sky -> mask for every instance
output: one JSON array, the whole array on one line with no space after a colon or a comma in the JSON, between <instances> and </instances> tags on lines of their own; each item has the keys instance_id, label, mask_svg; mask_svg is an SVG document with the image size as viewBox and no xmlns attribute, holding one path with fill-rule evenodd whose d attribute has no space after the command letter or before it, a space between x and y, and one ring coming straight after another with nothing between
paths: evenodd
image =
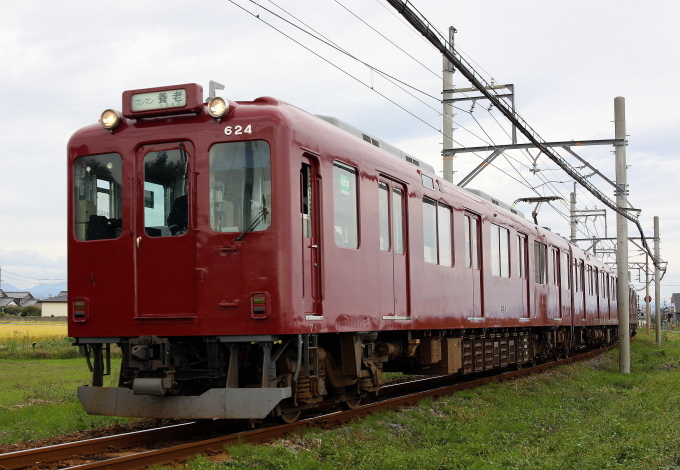
<instances>
[{"instance_id":1,"label":"sky","mask_svg":"<svg viewBox=\"0 0 680 470\"><path fill-rule=\"evenodd\" d=\"M261 96L274 96L315 114L333 115L432 164L439 173L442 169L441 56L383 0L360 0L196 1L97 2L65 0L47 11L40 2L4 2L0 8L0 141L0 263L3 281L22 288L66 278L66 143L75 130L96 122L105 108L120 109L123 90L198 82L207 91L210 79L226 85L220 95L232 100L251 100ZM641 210L640 221L651 246L654 215L660 218L661 257L669 266L661 285L662 306L680 287L680 221L678 215L680 162L674 140L680 128L680 98L672 86L680 76L679 43L680 2L669 0L646 2L615 0L555 2L542 0L488 1L414 0L413 4L442 33L455 26L457 49L487 81L515 86L516 110L545 141L613 139L614 97L626 97L628 179L631 205ZM568 200L574 183L545 156L514 150L501 157L468 185L512 203L517 198L556 194ZM454 117L454 146L468 147L509 143L509 126L500 113L481 100L471 112L471 102L461 102ZM539 224L568 237L568 205L560 201L540 207ZM615 180L613 146L575 148L577 153L610 179ZM488 154L460 154L454 161L456 183ZM580 237L605 236L605 217L592 217L579 225ZM273 15L270 10L322 36L349 54L342 54ZM604 206L580 187L576 189L578 210L600 209ZM589 180L613 200L613 187L595 175ZM616 237L615 213L606 211L606 236ZM408 94L382 77L379 70L410 86ZM630 245L631 262L645 262L636 246ZM533 206L519 202L516 207L530 219ZM632 280L640 289L645 274L632 270ZM457 72L452 85L461 88L470 84ZM634 225L629 223L629 237L639 237ZM561 155L575 166L579 163L563 151Z\"/></svg>"}]
</instances>

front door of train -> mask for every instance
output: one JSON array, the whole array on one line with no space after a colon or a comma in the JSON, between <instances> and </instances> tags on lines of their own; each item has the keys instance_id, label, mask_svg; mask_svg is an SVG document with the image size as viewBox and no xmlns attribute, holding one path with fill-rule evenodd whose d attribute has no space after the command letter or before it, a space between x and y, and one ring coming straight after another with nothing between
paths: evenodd
<instances>
[{"instance_id":1,"label":"front door of train","mask_svg":"<svg viewBox=\"0 0 680 470\"><path fill-rule=\"evenodd\" d=\"M405 234L406 222L405 204L404 200L405 190L403 185L395 181L382 180L378 182L379 222L379 241L380 249L379 256L380 284L379 288L380 310L382 316L401 317L410 317L409 296L408 261L406 250L406 238Z\"/></svg>"},{"instance_id":2,"label":"front door of train","mask_svg":"<svg viewBox=\"0 0 680 470\"><path fill-rule=\"evenodd\" d=\"M195 218L194 186L191 177L193 148L189 142L144 145L137 151L136 210L136 223L135 221L137 318L191 318L195 316L195 231L192 222Z\"/></svg>"}]
</instances>

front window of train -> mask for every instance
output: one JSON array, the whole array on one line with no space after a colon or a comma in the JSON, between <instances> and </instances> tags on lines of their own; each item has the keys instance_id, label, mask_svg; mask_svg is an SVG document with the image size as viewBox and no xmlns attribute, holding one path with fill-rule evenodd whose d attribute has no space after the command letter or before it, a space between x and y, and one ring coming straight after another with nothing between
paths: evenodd
<instances>
[{"instance_id":1,"label":"front window of train","mask_svg":"<svg viewBox=\"0 0 680 470\"><path fill-rule=\"evenodd\" d=\"M266 141L248 141L246 142L233 142L214 144L210 150L210 220L212 229L218 232L262 231L268 228L271 222L271 193L270 148Z\"/></svg>"},{"instance_id":2,"label":"front window of train","mask_svg":"<svg viewBox=\"0 0 680 470\"><path fill-rule=\"evenodd\" d=\"M122 163L121 156L116 153L79 157L74 164L74 229L76 239L82 241L118 238L121 234L122 220Z\"/></svg>"}]
</instances>

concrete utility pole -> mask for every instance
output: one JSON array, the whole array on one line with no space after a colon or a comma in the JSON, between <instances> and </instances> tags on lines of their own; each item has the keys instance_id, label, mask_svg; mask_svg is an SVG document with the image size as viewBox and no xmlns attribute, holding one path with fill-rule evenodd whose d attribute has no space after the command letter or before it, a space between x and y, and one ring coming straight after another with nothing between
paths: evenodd
<instances>
[{"instance_id":1,"label":"concrete utility pole","mask_svg":"<svg viewBox=\"0 0 680 470\"><path fill-rule=\"evenodd\" d=\"M621 214L617 212L617 293L619 328L619 369L621 373L630 373L630 337L629 314L628 248L628 219ZM616 204L621 208L627 208L626 198L628 194L626 168L625 142L615 146L616 188ZM614 101L615 121L615 139L626 139L625 112L625 99L617 96Z\"/></svg>"},{"instance_id":2,"label":"concrete utility pole","mask_svg":"<svg viewBox=\"0 0 680 470\"><path fill-rule=\"evenodd\" d=\"M649 335L651 326L650 324L651 320L650 315L650 301L649 286L650 282L649 277L649 255L646 255L645 282L646 287L645 302L646 325L646 329L647 335Z\"/></svg>"},{"instance_id":3,"label":"concrete utility pole","mask_svg":"<svg viewBox=\"0 0 680 470\"><path fill-rule=\"evenodd\" d=\"M574 183L574 191L570 195L570 225L571 229L570 236L570 241L575 244L576 236L577 223L576 218L576 183Z\"/></svg>"},{"instance_id":4,"label":"concrete utility pole","mask_svg":"<svg viewBox=\"0 0 680 470\"><path fill-rule=\"evenodd\" d=\"M661 311L660 302L661 298L660 289L660 271L657 263L655 263L655 302L656 344L661 345ZM657 261L660 260L659 235L659 216L654 216L654 255Z\"/></svg>"},{"instance_id":5,"label":"concrete utility pole","mask_svg":"<svg viewBox=\"0 0 680 470\"><path fill-rule=\"evenodd\" d=\"M443 131L443 149L448 149L453 148L453 107L452 102L446 100L453 99L453 75L455 70L452 63L443 54L443 123L442 127ZM453 155L449 156L443 155L443 176L446 181L453 182ZM449 49L453 54L455 28L452 25L449 29Z\"/></svg>"}]
</instances>

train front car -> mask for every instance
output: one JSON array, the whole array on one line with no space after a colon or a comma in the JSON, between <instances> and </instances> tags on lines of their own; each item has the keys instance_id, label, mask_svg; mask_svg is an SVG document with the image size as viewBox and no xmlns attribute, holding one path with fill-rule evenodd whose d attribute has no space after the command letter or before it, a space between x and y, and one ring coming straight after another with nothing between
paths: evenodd
<instances>
[{"instance_id":1,"label":"train front car","mask_svg":"<svg viewBox=\"0 0 680 470\"><path fill-rule=\"evenodd\" d=\"M77 394L89 414L167 418L263 418L271 412L286 416L285 407L293 393L291 384L301 365L292 356L302 347L297 336L279 337L294 306L286 303L292 286L286 253L293 253L292 232L299 229L299 214L291 209L290 186L299 184L299 165L293 175L287 164L287 138L275 100L263 98L249 103L234 103L218 98L204 104L202 88L195 84L124 92L122 114L107 109L99 123L75 132L69 143L69 334L87 357L93 375L92 386L81 386ZM118 387L104 387L104 376L111 374L110 345L118 344L123 352ZM293 228L292 212L298 222Z\"/></svg>"}]
</instances>

